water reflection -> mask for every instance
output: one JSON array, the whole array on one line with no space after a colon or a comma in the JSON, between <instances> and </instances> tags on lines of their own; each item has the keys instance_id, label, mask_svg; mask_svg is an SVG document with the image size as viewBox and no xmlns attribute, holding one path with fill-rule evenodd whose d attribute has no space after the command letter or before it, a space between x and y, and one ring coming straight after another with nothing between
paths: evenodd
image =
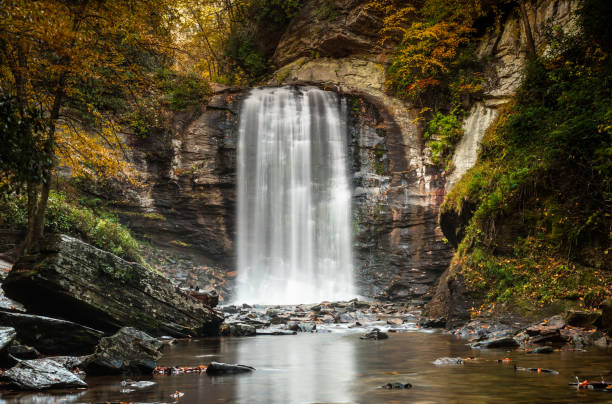
<instances>
[{"instance_id":1,"label":"water reflection","mask_svg":"<svg viewBox=\"0 0 612 404\"><path fill-rule=\"evenodd\" d=\"M169 396L177 390L185 393L179 404L204 403L333 403L345 402L374 403L434 402L439 403L529 403L545 401L559 403L599 403L612 401L612 394L571 389L567 383L576 379L612 379L612 351L592 349L586 352L557 352L547 355L529 355L519 350L469 350L464 341L439 333L408 332L390 334L389 339L378 341L360 341L358 333L342 334L307 334L246 338L224 338L181 341L165 350L160 366L194 366L216 361L251 365L258 369L254 373L211 378L204 374L192 374L136 378L157 382L154 386L125 394L121 393L121 377L87 377L89 388L82 391L46 392L36 393L0 391L0 403L139 402L172 402ZM550 368L559 371L559 375L553 375L514 371L512 365L498 364L496 359L509 356L518 366ZM460 366L436 366L431 363L440 356L476 356L475 360ZM378 387L389 382L410 382L415 387L408 390L385 390Z\"/></svg>"},{"instance_id":2,"label":"water reflection","mask_svg":"<svg viewBox=\"0 0 612 404\"><path fill-rule=\"evenodd\" d=\"M239 378L237 388L237 397L239 402L283 403L324 402L353 402L354 398L351 383L356 374L354 344L353 337L337 334L324 337L311 334L287 337L259 337L239 346L237 358L239 363L258 363L258 368L252 377ZM272 344L270 338L275 338Z\"/></svg>"}]
</instances>

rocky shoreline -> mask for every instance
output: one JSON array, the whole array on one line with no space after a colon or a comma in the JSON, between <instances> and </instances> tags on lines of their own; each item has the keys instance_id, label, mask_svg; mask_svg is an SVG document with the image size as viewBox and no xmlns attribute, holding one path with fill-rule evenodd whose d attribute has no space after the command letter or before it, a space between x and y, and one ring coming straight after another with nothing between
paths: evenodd
<instances>
[{"instance_id":1,"label":"rocky shoreline","mask_svg":"<svg viewBox=\"0 0 612 404\"><path fill-rule=\"evenodd\" d=\"M473 349L514 349L536 354L549 354L558 351L612 348L612 304L605 303L599 311L571 311L534 322L518 316L497 313L477 317L448 329L446 318L426 318L427 309L421 305L355 299L346 301L276 306L248 305L227 305L216 307L220 296L213 290L180 289L164 277L136 264L127 262L70 237L56 235L49 238L40 254L26 257L15 264L4 280L3 287L8 296L0 296L0 366L2 370L0 387L33 390L60 388L86 388L86 375L169 374L199 372L214 374L253 371L249 366L218 363L196 368L176 367L159 369L156 362L163 356L163 347L178 339L205 336L252 337L267 335L290 337L299 333L323 333L346 332L364 340L376 341L389 338L389 334L409 332L443 332L461 338ZM85 315L99 312L105 315L83 321Z\"/></svg>"}]
</instances>

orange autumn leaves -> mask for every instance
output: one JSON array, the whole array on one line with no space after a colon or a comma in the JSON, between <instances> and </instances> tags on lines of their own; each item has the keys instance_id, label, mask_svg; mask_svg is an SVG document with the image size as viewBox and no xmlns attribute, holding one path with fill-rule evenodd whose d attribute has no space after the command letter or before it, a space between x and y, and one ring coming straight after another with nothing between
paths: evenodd
<instances>
[{"instance_id":1,"label":"orange autumn leaves","mask_svg":"<svg viewBox=\"0 0 612 404\"><path fill-rule=\"evenodd\" d=\"M452 64L456 59L461 48L469 43L475 31L472 26L474 20L486 13L480 1L427 0L418 8L397 0L373 0L365 8L382 16L383 26L379 33L381 43L397 43L392 63L387 72L387 87L395 91L398 95L414 99L430 88L439 86L444 76L450 72Z\"/></svg>"},{"instance_id":2,"label":"orange autumn leaves","mask_svg":"<svg viewBox=\"0 0 612 404\"><path fill-rule=\"evenodd\" d=\"M51 122L53 129L46 137L52 140L57 164L69 168L73 175L101 178L125 178L134 182L134 173L123 156L122 141L112 114L105 110L105 100L111 97L135 97L147 92L152 78L150 64L156 60L170 60L174 54L170 32L173 11L170 2L148 0L101 2L90 1L72 2L57 0L33 1L5 0L0 13L0 41L3 45L0 61L0 81L3 91L14 94L23 105L32 105L44 112Z\"/></svg>"}]
</instances>

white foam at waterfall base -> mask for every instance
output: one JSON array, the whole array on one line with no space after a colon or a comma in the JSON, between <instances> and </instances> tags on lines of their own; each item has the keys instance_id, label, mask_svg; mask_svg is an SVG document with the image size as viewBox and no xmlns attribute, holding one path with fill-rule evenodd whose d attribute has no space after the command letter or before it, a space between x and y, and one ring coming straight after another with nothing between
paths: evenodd
<instances>
[{"instance_id":1,"label":"white foam at waterfall base","mask_svg":"<svg viewBox=\"0 0 612 404\"><path fill-rule=\"evenodd\" d=\"M254 89L244 101L241 111L238 152L238 268L236 301L263 304L287 304L349 299L354 297L351 228L351 195L347 164L346 108L336 94L315 88L299 88L283 87Z\"/></svg>"}]
</instances>

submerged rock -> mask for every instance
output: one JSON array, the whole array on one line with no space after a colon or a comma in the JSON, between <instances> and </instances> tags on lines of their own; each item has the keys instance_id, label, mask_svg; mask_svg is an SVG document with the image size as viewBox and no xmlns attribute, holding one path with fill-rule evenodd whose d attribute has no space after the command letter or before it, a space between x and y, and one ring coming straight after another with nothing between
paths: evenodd
<instances>
[{"instance_id":1,"label":"submerged rock","mask_svg":"<svg viewBox=\"0 0 612 404\"><path fill-rule=\"evenodd\" d=\"M87 387L87 384L78 376L71 372L59 363L50 359L37 359L35 360L25 360L20 362L15 366L2 374L2 378L17 388L29 390L40 390L52 388L81 387Z\"/></svg>"},{"instance_id":2,"label":"submerged rock","mask_svg":"<svg viewBox=\"0 0 612 404\"><path fill-rule=\"evenodd\" d=\"M387 339L388 335L377 328L373 328L373 329L369 331L360 337L360 339L371 339L376 340Z\"/></svg>"},{"instance_id":3,"label":"submerged rock","mask_svg":"<svg viewBox=\"0 0 612 404\"><path fill-rule=\"evenodd\" d=\"M553 347L549 346L543 346L541 347L536 347L526 352L529 354L546 354L554 352L554 351Z\"/></svg>"},{"instance_id":4,"label":"submerged rock","mask_svg":"<svg viewBox=\"0 0 612 404\"><path fill-rule=\"evenodd\" d=\"M100 331L69 321L43 316L12 312L4 312L0 311L0 324L9 325L16 330L19 341L35 348L42 353L50 355L81 354L89 354L93 352L96 346L104 334Z\"/></svg>"},{"instance_id":5,"label":"submerged rock","mask_svg":"<svg viewBox=\"0 0 612 404\"><path fill-rule=\"evenodd\" d=\"M457 357L442 357L437 359L432 363L435 365L462 365L465 363L464 359Z\"/></svg>"},{"instance_id":6,"label":"submerged rock","mask_svg":"<svg viewBox=\"0 0 612 404\"><path fill-rule=\"evenodd\" d=\"M138 264L128 262L113 254L94 247L74 238L63 235L52 235L45 239L40 254L24 256L13 267L2 286L8 296L22 302L31 312L65 318L105 331L115 331L123 326L132 326L157 336L166 335L181 337L217 334L223 316L177 288L165 277Z\"/></svg>"},{"instance_id":7,"label":"submerged rock","mask_svg":"<svg viewBox=\"0 0 612 404\"><path fill-rule=\"evenodd\" d=\"M496 348L511 348L518 347L519 343L513 336L513 332L502 331L502 332L493 333L488 335L486 339L469 344L473 348L483 348L487 349Z\"/></svg>"},{"instance_id":8,"label":"submerged rock","mask_svg":"<svg viewBox=\"0 0 612 404\"><path fill-rule=\"evenodd\" d=\"M158 340L143 332L130 327L124 327L111 337L107 337L102 339L96 349L95 353L86 359L83 364L88 373L97 374L140 373L152 373L156 366L156 361L162 357L160 350L163 344Z\"/></svg>"},{"instance_id":9,"label":"submerged rock","mask_svg":"<svg viewBox=\"0 0 612 404\"><path fill-rule=\"evenodd\" d=\"M206 373L211 375L226 374L231 374L252 372L257 369L249 366L237 364L229 364L217 362L213 362L206 368Z\"/></svg>"},{"instance_id":10,"label":"submerged rock","mask_svg":"<svg viewBox=\"0 0 612 404\"><path fill-rule=\"evenodd\" d=\"M387 389L409 389L413 387L412 384L408 383L405 383L396 382L392 383L388 383L380 387Z\"/></svg>"}]
</instances>

